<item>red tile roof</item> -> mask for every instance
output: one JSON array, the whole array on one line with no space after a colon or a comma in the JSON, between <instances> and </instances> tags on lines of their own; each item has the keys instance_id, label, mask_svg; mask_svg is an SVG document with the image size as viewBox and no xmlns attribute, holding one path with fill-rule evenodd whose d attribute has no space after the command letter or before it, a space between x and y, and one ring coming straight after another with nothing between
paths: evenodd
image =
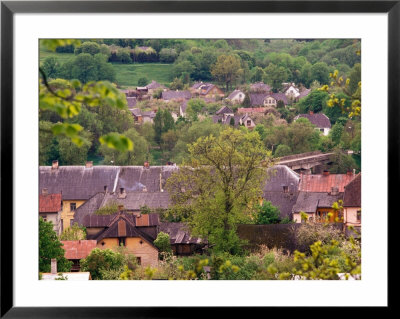
<instances>
[{"instance_id":1,"label":"red tile roof","mask_svg":"<svg viewBox=\"0 0 400 319\"><path fill-rule=\"evenodd\" d=\"M354 174L349 175L347 174L330 174L326 176L322 174L318 175L306 175L302 174L299 186L299 191L308 192L331 192L332 187L337 187L340 192L344 192L344 187L355 178Z\"/></svg>"},{"instance_id":2,"label":"red tile roof","mask_svg":"<svg viewBox=\"0 0 400 319\"><path fill-rule=\"evenodd\" d=\"M65 251L65 258L70 260L75 259L79 259L86 258L94 248L96 248L97 241L95 240L74 240L72 241L62 241L60 242L64 245L63 248Z\"/></svg>"},{"instance_id":3,"label":"red tile roof","mask_svg":"<svg viewBox=\"0 0 400 319\"><path fill-rule=\"evenodd\" d=\"M62 200L61 194L48 194L46 195L39 195L39 212L42 213L59 212L61 209L61 198Z\"/></svg>"}]
</instances>

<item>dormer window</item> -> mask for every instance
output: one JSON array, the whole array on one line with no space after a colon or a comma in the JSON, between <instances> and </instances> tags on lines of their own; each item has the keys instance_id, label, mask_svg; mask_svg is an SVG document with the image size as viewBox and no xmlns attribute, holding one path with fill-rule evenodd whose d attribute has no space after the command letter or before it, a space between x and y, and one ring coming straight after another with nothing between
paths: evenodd
<instances>
[{"instance_id":1,"label":"dormer window","mask_svg":"<svg viewBox=\"0 0 400 319\"><path fill-rule=\"evenodd\" d=\"M288 186L283 186L283 191L284 193L288 193L289 189L288 190Z\"/></svg>"}]
</instances>

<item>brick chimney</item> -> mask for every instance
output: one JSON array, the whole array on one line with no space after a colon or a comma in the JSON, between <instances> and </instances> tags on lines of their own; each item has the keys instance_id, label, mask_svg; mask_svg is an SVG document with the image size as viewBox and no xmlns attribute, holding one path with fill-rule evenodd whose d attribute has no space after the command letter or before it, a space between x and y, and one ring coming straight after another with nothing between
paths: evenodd
<instances>
[{"instance_id":1,"label":"brick chimney","mask_svg":"<svg viewBox=\"0 0 400 319\"><path fill-rule=\"evenodd\" d=\"M51 258L51 274L57 274L57 261L54 257L52 260Z\"/></svg>"},{"instance_id":2,"label":"brick chimney","mask_svg":"<svg viewBox=\"0 0 400 319\"><path fill-rule=\"evenodd\" d=\"M328 170L324 170L323 173L324 176L329 176L329 174L330 174Z\"/></svg>"},{"instance_id":3,"label":"brick chimney","mask_svg":"<svg viewBox=\"0 0 400 319\"><path fill-rule=\"evenodd\" d=\"M59 160L53 160L52 163L52 169L58 169L59 166L58 161Z\"/></svg>"},{"instance_id":4,"label":"brick chimney","mask_svg":"<svg viewBox=\"0 0 400 319\"><path fill-rule=\"evenodd\" d=\"M92 168L93 166L93 161L86 161L86 163L85 167L88 168Z\"/></svg>"},{"instance_id":5,"label":"brick chimney","mask_svg":"<svg viewBox=\"0 0 400 319\"><path fill-rule=\"evenodd\" d=\"M339 188L337 187L331 187L331 195L338 195L339 193Z\"/></svg>"},{"instance_id":6,"label":"brick chimney","mask_svg":"<svg viewBox=\"0 0 400 319\"><path fill-rule=\"evenodd\" d=\"M48 189L47 188L43 188L42 191L42 195L48 195Z\"/></svg>"},{"instance_id":7,"label":"brick chimney","mask_svg":"<svg viewBox=\"0 0 400 319\"><path fill-rule=\"evenodd\" d=\"M149 162L147 161L145 161L144 164L144 168L149 168L150 166Z\"/></svg>"},{"instance_id":8,"label":"brick chimney","mask_svg":"<svg viewBox=\"0 0 400 319\"><path fill-rule=\"evenodd\" d=\"M127 195L126 192L124 188L120 188L120 191L118 195L118 198L123 199L125 199Z\"/></svg>"},{"instance_id":9,"label":"brick chimney","mask_svg":"<svg viewBox=\"0 0 400 319\"><path fill-rule=\"evenodd\" d=\"M124 210L124 205L118 205L118 212L120 212Z\"/></svg>"}]
</instances>

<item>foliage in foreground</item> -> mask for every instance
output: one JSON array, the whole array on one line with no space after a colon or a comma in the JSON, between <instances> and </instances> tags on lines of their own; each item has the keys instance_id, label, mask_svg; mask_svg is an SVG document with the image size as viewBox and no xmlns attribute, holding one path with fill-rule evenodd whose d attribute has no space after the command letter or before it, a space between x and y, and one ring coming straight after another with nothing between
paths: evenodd
<instances>
[{"instance_id":1,"label":"foliage in foreground","mask_svg":"<svg viewBox=\"0 0 400 319\"><path fill-rule=\"evenodd\" d=\"M59 240L56 233L53 229L53 224L50 222L45 222L40 216L39 221L39 272L51 272L51 259L57 259L57 270L61 272L67 272L71 270L72 262L68 261L64 256L65 250L62 248L63 244Z\"/></svg>"}]
</instances>

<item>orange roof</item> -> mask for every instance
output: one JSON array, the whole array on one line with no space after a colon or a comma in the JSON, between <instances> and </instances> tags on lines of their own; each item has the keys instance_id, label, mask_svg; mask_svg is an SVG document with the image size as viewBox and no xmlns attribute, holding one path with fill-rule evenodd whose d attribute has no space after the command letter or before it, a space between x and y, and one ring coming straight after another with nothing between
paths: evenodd
<instances>
[{"instance_id":1,"label":"orange roof","mask_svg":"<svg viewBox=\"0 0 400 319\"><path fill-rule=\"evenodd\" d=\"M95 247L96 249L97 241L95 240L73 240L71 241L62 241L60 242L64 245L63 248L65 251L65 258L70 260L73 259L79 259L86 258Z\"/></svg>"},{"instance_id":2,"label":"orange roof","mask_svg":"<svg viewBox=\"0 0 400 319\"><path fill-rule=\"evenodd\" d=\"M46 195L39 195L39 212L42 213L59 212L61 209L61 194L48 194Z\"/></svg>"},{"instance_id":3,"label":"orange roof","mask_svg":"<svg viewBox=\"0 0 400 319\"><path fill-rule=\"evenodd\" d=\"M344 192L344 187L351 181L355 178L354 174L349 175L347 174L333 174L325 175L321 174L315 175L306 175L302 174L301 177L299 187L299 191L308 192L331 192L333 186L339 188L339 192Z\"/></svg>"}]
</instances>

